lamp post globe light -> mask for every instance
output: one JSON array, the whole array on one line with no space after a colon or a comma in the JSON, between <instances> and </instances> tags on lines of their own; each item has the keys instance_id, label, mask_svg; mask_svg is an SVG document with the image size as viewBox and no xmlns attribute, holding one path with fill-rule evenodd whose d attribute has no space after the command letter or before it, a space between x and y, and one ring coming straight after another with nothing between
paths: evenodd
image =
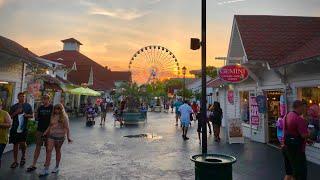
<instances>
[{"instance_id":1,"label":"lamp post globe light","mask_svg":"<svg viewBox=\"0 0 320 180\"><path fill-rule=\"evenodd\" d=\"M185 66L182 68L183 80L183 101L185 101L185 97L186 85L186 81L185 77L187 68Z\"/></svg>"}]
</instances>

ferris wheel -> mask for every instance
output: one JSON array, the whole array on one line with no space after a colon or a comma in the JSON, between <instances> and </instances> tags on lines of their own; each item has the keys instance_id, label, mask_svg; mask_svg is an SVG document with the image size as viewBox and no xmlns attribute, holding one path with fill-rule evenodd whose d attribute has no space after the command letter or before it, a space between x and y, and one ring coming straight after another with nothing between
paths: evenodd
<instances>
[{"instance_id":1,"label":"ferris wheel","mask_svg":"<svg viewBox=\"0 0 320 180\"><path fill-rule=\"evenodd\" d=\"M133 80L139 83L149 83L156 80L161 80L169 78L178 77L180 74L180 69L178 61L175 55L171 51L164 47L156 45L148 46L142 48L135 53L132 57L129 63L129 71L131 72Z\"/></svg>"}]
</instances>

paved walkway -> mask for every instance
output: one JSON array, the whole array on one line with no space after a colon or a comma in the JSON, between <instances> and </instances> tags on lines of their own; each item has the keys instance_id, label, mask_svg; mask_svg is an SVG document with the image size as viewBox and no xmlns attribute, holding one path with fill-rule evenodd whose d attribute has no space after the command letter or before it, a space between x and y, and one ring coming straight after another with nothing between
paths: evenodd
<instances>
[{"instance_id":1,"label":"paved walkway","mask_svg":"<svg viewBox=\"0 0 320 180\"><path fill-rule=\"evenodd\" d=\"M96 126L92 128L85 127L84 119L75 119L71 121L71 129L74 142L72 145L65 144L63 148L63 156L61 164L61 172L57 175L51 175L43 179L82 179L86 180L99 179L122 180L154 180L158 179L169 180L194 180L194 165L189 159L190 156L201 152L196 133L196 125L192 125L189 141L182 141L180 128L174 126L174 118L173 114L159 113L150 113L148 121L145 125L125 127L121 128L113 126L113 122L109 113L106 127ZM234 166L234 179L239 180L279 180L284 176L281 153L276 149L267 145L248 141L244 144L238 144L228 145L224 140L219 144L213 142L213 137L209 136L209 152L229 154L237 157L238 161ZM3 167L0 171L0 179L20 180L39 179L37 173L25 173L25 168L19 168L12 170L9 168L12 158L12 152L4 154L3 161ZM320 176L320 167L309 162L309 180L317 180ZM163 138L144 139L142 138L128 138L123 136L129 135L140 134L143 133L152 133ZM30 164L34 146L30 146L28 150L28 157L26 166ZM38 165L40 168L44 162L44 153L42 153ZM54 166L54 155L52 161Z\"/></svg>"}]
</instances>

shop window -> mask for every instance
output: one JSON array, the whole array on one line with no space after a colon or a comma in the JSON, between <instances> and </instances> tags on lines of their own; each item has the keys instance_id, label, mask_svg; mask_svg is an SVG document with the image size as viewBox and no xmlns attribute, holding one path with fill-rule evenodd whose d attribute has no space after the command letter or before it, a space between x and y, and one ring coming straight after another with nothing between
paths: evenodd
<instances>
[{"instance_id":1,"label":"shop window","mask_svg":"<svg viewBox=\"0 0 320 180\"><path fill-rule=\"evenodd\" d=\"M242 121L249 124L249 92L247 91L241 91L239 92L240 100L240 117L241 121Z\"/></svg>"},{"instance_id":2,"label":"shop window","mask_svg":"<svg viewBox=\"0 0 320 180\"><path fill-rule=\"evenodd\" d=\"M312 139L316 141L318 143L320 143L320 127L319 129L320 123L319 121L320 117L320 112L319 108L320 104L320 87L310 87L306 88L299 88L298 91L298 99L302 100L305 104L306 105L306 109L303 115L308 122L309 126L309 129L311 133Z\"/></svg>"},{"instance_id":3,"label":"shop window","mask_svg":"<svg viewBox=\"0 0 320 180\"><path fill-rule=\"evenodd\" d=\"M14 84L12 83L7 82L3 82L1 83L0 84L0 102L2 103L3 109L8 111L9 110L12 103L13 94L14 88Z\"/></svg>"}]
</instances>

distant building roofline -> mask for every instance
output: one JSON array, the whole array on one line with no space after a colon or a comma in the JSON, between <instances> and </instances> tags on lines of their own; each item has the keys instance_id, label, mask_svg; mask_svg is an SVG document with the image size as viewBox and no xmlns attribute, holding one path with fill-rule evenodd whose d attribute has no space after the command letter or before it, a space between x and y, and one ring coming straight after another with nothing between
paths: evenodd
<instances>
[{"instance_id":1,"label":"distant building roofline","mask_svg":"<svg viewBox=\"0 0 320 180\"><path fill-rule=\"evenodd\" d=\"M84 45L82 43L74 38L70 38L66 39L60 41L64 43L69 42L74 42L80 45Z\"/></svg>"}]
</instances>

